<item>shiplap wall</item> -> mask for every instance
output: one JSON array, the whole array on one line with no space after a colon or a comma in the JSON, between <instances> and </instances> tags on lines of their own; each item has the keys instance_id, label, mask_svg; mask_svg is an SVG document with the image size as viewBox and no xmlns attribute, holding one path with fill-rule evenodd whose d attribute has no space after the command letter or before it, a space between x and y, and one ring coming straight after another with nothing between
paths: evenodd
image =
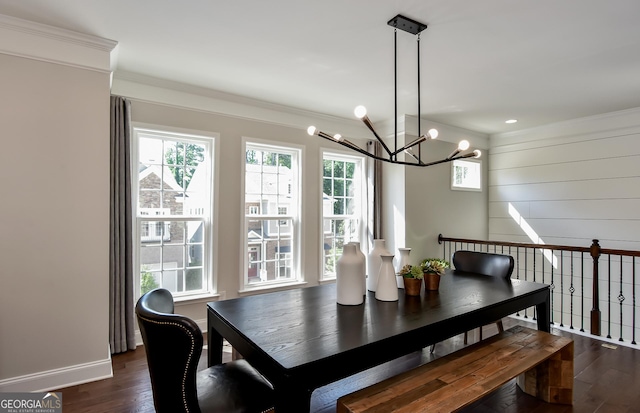
<instances>
[{"instance_id":1,"label":"shiplap wall","mask_svg":"<svg viewBox=\"0 0 640 413\"><path fill-rule=\"evenodd\" d=\"M588 247L594 239L599 239L602 248L640 250L640 108L561 123L521 132L492 136L489 160L489 240L555 244ZM622 305L624 335L630 338L634 313L639 318L638 310L633 304L633 277L630 260L623 260L625 268L620 276L620 258L603 257L600 262L600 293L604 335L608 335L608 323L620 323L620 304L618 298L621 292L624 299ZM584 265L586 270L584 280L570 278L570 264L580 271L582 263L564 260L563 265L556 261L554 285L554 321L571 319L570 287L575 286L574 300L582 293L580 287L583 281L585 286L586 314L590 311L592 293L591 258L587 255ZM540 270L543 264L547 266L545 283L551 283L549 260L539 258L537 280L542 280ZM581 309L574 307L573 316L579 315ZM612 337L618 337L618 331L612 331ZM636 326L636 337L640 336L640 331Z\"/></svg>"},{"instance_id":2,"label":"shiplap wall","mask_svg":"<svg viewBox=\"0 0 640 413\"><path fill-rule=\"evenodd\" d=\"M598 238L603 248L640 250L640 109L580 120L512 134L492 136L489 159L489 239L528 242L529 238L509 213L509 204L518 211L536 233L547 243L588 246L593 238Z\"/></svg>"}]
</instances>

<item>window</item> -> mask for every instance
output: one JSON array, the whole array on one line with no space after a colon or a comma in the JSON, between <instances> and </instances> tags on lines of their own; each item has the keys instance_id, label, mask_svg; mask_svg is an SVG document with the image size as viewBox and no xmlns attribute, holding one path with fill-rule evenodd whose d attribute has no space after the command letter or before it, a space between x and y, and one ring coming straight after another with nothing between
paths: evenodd
<instances>
[{"instance_id":1,"label":"window","mask_svg":"<svg viewBox=\"0 0 640 413\"><path fill-rule=\"evenodd\" d=\"M299 174L300 150L258 143L246 142L245 178L244 185L246 212L244 223L246 258L243 288L248 289L268 285L297 282L301 280L298 268L299 254L299 220L300 202L299 197L300 179Z\"/></svg>"},{"instance_id":2,"label":"window","mask_svg":"<svg viewBox=\"0 0 640 413\"><path fill-rule=\"evenodd\" d=\"M210 288L212 239L211 204L213 138L134 128L133 147L135 169L133 174L134 212L135 219L134 238L137 243L135 250L135 265L138 270L140 295L156 287L167 288L176 296L206 293Z\"/></svg>"},{"instance_id":3,"label":"window","mask_svg":"<svg viewBox=\"0 0 640 413\"><path fill-rule=\"evenodd\" d=\"M451 188L455 190L470 190L481 191L481 161L455 160L452 163L452 179Z\"/></svg>"},{"instance_id":4,"label":"window","mask_svg":"<svg viewBox=\"0 0 640 413\"><path fill-rule=\"evenodd\" d=\"M335 277L335 264L342 254L344 244L353 241L357 241L364 245L365 201L365 188L364 161L363 157L345 155L325 152L323 156L322 190L323 232L322 244L324 257L322 273L324 279Z\"/></svg>"}]
</instances>

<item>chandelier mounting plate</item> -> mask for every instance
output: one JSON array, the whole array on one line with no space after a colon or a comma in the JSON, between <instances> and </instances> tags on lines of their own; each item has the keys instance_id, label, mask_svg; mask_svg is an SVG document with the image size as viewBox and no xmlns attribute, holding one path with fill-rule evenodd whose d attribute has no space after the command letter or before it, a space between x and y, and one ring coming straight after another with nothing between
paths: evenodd
<instances>
[{"instance_id":1,"label":"chandelier mounting plate","mask_svg":"<svg viewBox=\"0 0 640 413\"><path fill-rule=\"evenodd\" d=\"M416 35L426 29L427 25L406 17L399 14L391 19L389 20L387 24L398 29L405 31L414 35Z\"/></svg>"}]
</instances>

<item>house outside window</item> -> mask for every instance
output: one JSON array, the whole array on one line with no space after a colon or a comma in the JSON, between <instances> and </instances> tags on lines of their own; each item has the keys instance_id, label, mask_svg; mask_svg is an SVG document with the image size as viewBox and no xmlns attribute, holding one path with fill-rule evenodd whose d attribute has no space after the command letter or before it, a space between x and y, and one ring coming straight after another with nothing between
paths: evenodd
<instances>
[{"instance_id":1,"label":"house outside window","mask_svg":"<svg viewBox=\"0 0 640 413\"><path fill-rule=\"evenodd\" d=\"M140 295L154 288L161 287L169 289L176 297L207 293L211 290L212 212L212 189L213 138L139 128L134 128L132 143L134 158L133 188L134 200L133 213L135 218L134 237L134 267L139 275L137 282Z\"/></svg>"},{"instance_id":2,"label":"house outside window","mask_svg":"<svg viewBox=\"0 0 640 413\"><path fill-rule=\"evenodd\" d=\"M246 158L244 173L245 213L244 226L246 258L243 280L243 289L250 289L296 282L300 281L299 261L300 247L299 249L300 173L299 165L301 154L300 149L245 141Z\"/></svg>"},{"instance_id":3,"label":"house outside window","mask_svg":"<svg viewBox=\"0 0 640 413\"><path fill-rule=\"evenodd\" d=\"M365 210L366 191L364 167L365 162L363 157L324 151L322 162L322 209L323 213L322 230L323 266L321 274L323 279L335 278L336 262L341 257L344 244L353 241L360 242L361 246L365 245Z\"/></svg>"}]
</instances>

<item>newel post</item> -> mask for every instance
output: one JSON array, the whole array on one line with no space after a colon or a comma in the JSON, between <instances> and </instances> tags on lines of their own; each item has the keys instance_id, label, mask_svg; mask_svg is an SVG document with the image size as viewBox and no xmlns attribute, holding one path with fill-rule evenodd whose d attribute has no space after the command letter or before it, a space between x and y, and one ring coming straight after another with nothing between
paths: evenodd
<instances>
[{"instance_id":1,"label":"newel post","mask_svg":"<svg viewBox=\"0 0 640 413\"><path fill-rule=\"evenodd\" d=\"M599 307L599 268L598 263L601 252L601 248L597 239L593 239L592 245L590 247L590 254L593 260L593 306L590 314L591 318L591 334L600 336L601 313Z\"/></svg>"}]
</instances>

